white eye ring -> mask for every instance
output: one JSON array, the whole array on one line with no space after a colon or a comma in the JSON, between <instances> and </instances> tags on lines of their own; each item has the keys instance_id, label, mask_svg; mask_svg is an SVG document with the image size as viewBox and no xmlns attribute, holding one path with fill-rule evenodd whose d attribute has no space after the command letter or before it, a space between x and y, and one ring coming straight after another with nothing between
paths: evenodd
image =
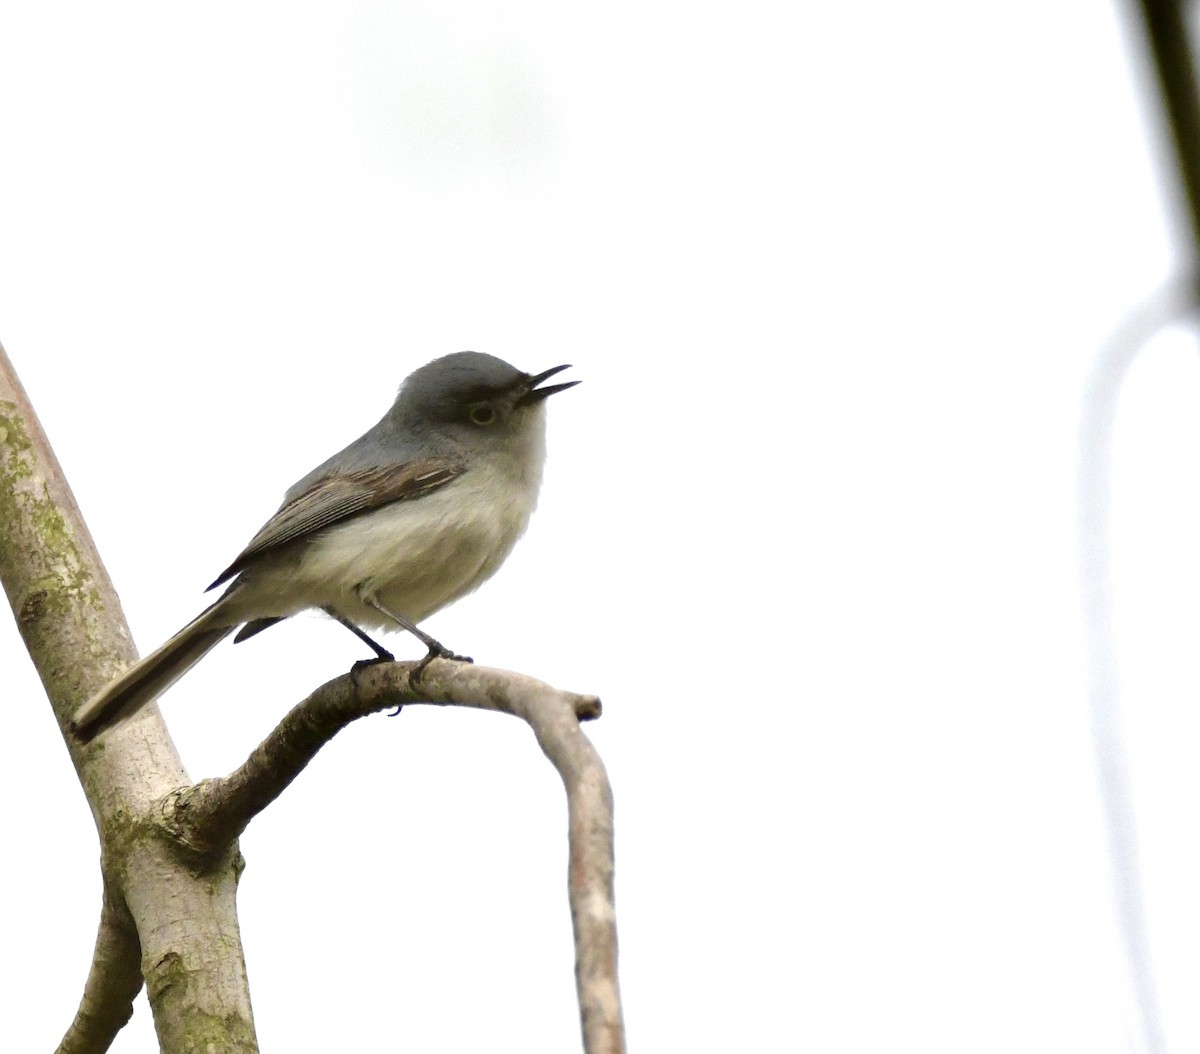
<instances>
[{"instance_id":1,"label":"white eye ring","mask_svg":"<svg viewBox=\"0 0 1200 1054\"><path fill-rule=\"evenodd\" d=\"M496 419L497 415L495 409L491 406L487 404L479 404L469 409L469 418L475 425L486 426L492 424Z\"/></svg>"}]
</instances>

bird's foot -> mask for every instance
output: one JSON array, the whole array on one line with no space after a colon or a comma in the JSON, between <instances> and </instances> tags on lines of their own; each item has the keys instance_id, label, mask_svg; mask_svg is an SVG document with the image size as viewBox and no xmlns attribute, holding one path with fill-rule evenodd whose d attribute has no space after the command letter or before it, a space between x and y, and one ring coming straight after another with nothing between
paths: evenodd
<instances>
[{"instance_id":1,"label":"bird's foot","mask_svg":"<svg viewBox=\"0 0 1200 1054\"><path fill-rule=\"evenodd\" d=\"M459 655L449 650L439 643L434 642L425 657L418 662L409 673L409 685L414 688L418 685L425 669L432 660L440 658L455 662L474 663L471 657Z\"/></svg>"},{"instance_id":2,"label":"bird's foot","mask_svg":"<svg viewBox=\"0 0 1200 1054\"><path fill-rule=\"evenodd\" d=\"M353 664L351 670L352 676L381 663L394 662L394 655L381 648L379 654L370 658L360 659ZM387 716L393 717L398 715L403 709L402 705L398 705L394 711L390 712Z\"/></svg>"}]
</instances>

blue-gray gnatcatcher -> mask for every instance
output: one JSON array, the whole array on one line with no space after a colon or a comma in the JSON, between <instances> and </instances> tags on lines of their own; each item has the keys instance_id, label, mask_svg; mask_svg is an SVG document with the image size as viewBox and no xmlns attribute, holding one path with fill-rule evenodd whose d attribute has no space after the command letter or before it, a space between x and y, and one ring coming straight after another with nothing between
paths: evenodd
<instances>
[{"instance_id":1,"label":"blue-gray gnatcatcher","mask_svg":"<svg viewBox=\"0 0 1200 1054\"><path fill-rule=\"evenodd\" d=\"M101 690L78 710L71 727L84 741L156 698L237 627L237 642L305 609L320 608L354 632L384 660L393 657L362 628L405 628L429 648L416 673L433 657L460 658L417 627L417 623L478 587L498 569L524 531L536 503L545 453L544 399L579 382L537 387L569 366L558 366L531 376L488 354L462 352L442 357L416 370L403 383L393 406L374 427L290 488L282 505L209 589L231 582L220 598L168 641Z\"/></svg>"}]
</instances>

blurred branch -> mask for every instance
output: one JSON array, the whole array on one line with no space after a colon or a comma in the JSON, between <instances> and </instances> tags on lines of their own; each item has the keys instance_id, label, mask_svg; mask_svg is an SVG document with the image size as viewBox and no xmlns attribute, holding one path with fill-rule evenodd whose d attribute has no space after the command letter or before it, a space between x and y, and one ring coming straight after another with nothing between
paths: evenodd
<instances>
[{"instance_id":1,"label":"blurred branch","mask_svg":"<svg viewBox=\"0 0 1200 1054\"><path fill-rule=\"evenodd\" d=\"M1187 13L1188 3L1177 0L1139 0L1138 6L1143 18L1175 149L1177 168L1188 211L1191 232L1189 256L1194 280L1200 281L1200 100Z\"/></svg>"},{"instance_id":2,"label":"blurred branch","mask_svg":"<svg viewBox=\"0 0 1200 1054\"><path fill-rule=\"evenodd\" d=\"M1166 1049L1156 988L1139 863L1139 845L1128 764L1121 721L1110 548L1112 446L1119 399L1128 371L1142 349L1160 330L1196 311L1200 291L1191 279L1171 285L1127 315L1100 352L1083 394L1078 479L1079 537L1089 700L1098 789L1104 813L1116 922L1132 990L1140 1036L1137 1048L1151 1054L1163 1054Z\"/></svg>"},{"instance_id":3,"label":"blurred branch","mask_svg":"<svg viewBox=\"0 0 1200 1054\"><path fill-rule=\"evenodd\" d=\"M1119 396L1127 371L1140 350L1158 330L1195 310L1200 296L1200 99L1188 15L1189 4L1180 0L1138 0L1140 11L1174 148L1177 173L1188 218L1186 282L1169 287L1123 321L1099 357L1084 395L1079 476L1080 537L1093 742L1106 824L1117 920L1133 991L1140 1032L1139 1048L1157 1054L1167 1050L1155 984L1138 857L1138 842L1119 707L1109 545L1109 515L1112 439Z\"/></svg>"}]
</instances>

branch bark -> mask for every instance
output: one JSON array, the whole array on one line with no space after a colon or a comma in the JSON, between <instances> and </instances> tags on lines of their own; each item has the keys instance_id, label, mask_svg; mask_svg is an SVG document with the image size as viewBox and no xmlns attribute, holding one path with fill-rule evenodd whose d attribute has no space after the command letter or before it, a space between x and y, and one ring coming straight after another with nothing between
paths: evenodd
<instances>
[{"instance_id":1,"label":"branch bark","mask_svg":"<svg viewBox=\"0 0 1200 1054\"><path fill-rule=\"evenodd\" d=\"M58 1054L100 1054L108 1048L118 1032L129 1020L132 1013L132 1003L142 986L136 925L122 901L106 888L92 966L76 1016L58 1048Z\"/></svg>"},{"instance_id":2,"label":"branch bark","mask_svg":"<svg viewBox=\"0 0 1200 1054\"><path fill-rule=\"evenodd\" d=\"M257 1051L233 897L238 870L235 852L201 874L189 869L174 843L149 821L157 802L173 788L190 783L156 707L149 707L101 742L84 747L65 732L75 708L137 657L116 595L53 452L4 351L0 347L0 575L21 634L41 678L87 798L100 835L106 896L97 946L81 1005L59 1050L78 1052L104 1051L111 1042L114 1024L129 1017L137 973L150 980L149 995L160 1044L165 1051L214 1049L239 1053ZM238 952L225 958L212 956L210 948L234 946ZM99 1013L95 1000L101 996L114 1001ZM131 918L136 936L121 921Z\"/></svg>"}]
</instances>

